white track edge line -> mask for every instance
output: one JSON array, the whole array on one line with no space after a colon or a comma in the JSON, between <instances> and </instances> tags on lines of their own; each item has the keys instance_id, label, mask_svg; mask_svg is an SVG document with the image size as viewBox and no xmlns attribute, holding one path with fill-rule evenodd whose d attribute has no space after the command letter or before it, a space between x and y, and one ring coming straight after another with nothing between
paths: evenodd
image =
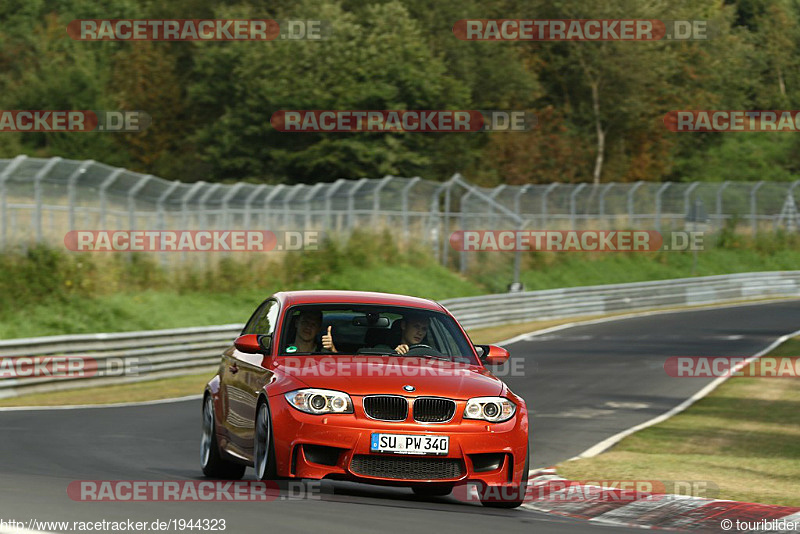
<instances>
[{"instance_id":1,"label":"white track edge line","mask_svg":"<svg viewBox=\"0 0 800 534\"><path fill-rule=\"evenodd\" d=\"M736 372L754 360L770 352L788 340L795 337L800 336L800 330L779 337L759 352L737 365L728 376L718 377L684 402L665 413L621 432L606 439L589 448L582 453L568 461L594 457L610 448L626 437L636 432L664 421L680 413L702 398L706 396L730 378Z\"/></svg>"}]
</instances>

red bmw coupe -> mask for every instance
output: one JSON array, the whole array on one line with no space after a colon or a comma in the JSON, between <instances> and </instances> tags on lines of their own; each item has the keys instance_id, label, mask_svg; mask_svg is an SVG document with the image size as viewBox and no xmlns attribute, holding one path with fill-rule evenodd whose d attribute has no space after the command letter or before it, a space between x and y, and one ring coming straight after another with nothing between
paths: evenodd
<instances>
[{"instance_id":1,"label":"red bmw coupe","mask_svg":"<svg viewBox=\"0 0 800 534\"><path fill-rule=\"evenodd\" d=\"M474 346L460 325L442 305L430 300L390 294L346 291L298 291L277 293L260 304L233 345L223 353L218 373L207 385L203 399L202 470L207 477L239 480L250 465L259 479L294 478L350 480L376 484L407 486L422 495L448 495L456 484L474 481L485 486L525 487L529 463L527 408L524 402L484 366L504 363L510 355L498 346ZM519 507L523 494L507 499L483 499L484 506Z\"/></svg>"}]
</instances>

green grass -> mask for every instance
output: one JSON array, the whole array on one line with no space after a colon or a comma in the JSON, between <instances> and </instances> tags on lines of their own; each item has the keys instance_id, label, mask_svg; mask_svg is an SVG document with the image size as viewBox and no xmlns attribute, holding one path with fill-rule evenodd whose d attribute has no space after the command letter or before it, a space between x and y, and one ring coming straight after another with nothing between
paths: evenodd
<instances>
[{"instance_id":1,"label":"green grass","mask_svg":"<svg viewBox=\"0 0 800 534\"><path fill-rule=\"evenodd\" d=\"M72 253L37 246L24 252L0 254L0 339L61 334L143 330L244 322L257 304L275 291L298 289L344 289L367 290L414 295L438 300L505 291L513 276L513 255L492 252L471 254L468 270L462 275L455 267L458 254L451 254L452 270L439 266L427 247L413 243L399 243L391 233L359 233L346 240L339 238L324 242L319 251L275 254L242 254L229 257L196 256L191 263L164 268L159 258L143 255ZM633 253L535 253L524 254L521 278L528 290L678 278L692 276L693 254L677 252ZM695 275L794 269L800 264L800 237L782 233L760 235L757 241L726 230L707 240L707 250L698 253Z\"/></svg>"},{"instance_id":2,"label":"green grass","mask_svg":"<svg viewBox=\"0 0 800 534\"><path fill-rule=\"evenodd\" d=\"M136 402L183 397L193 395L199 395L203 393L205 384L215 375L213 371L184 376L117 385L96 387L32 394L16 397L0 399L0 407L40 406L97 405Z\"/></svg>"},{"instance_id":3,"label":"green grass","mask_svg":"<svg viewBox=\"0 0 800 534\"><path fill-rule=\"evenodd\" d=\"M277 286L231 292L189 292L181 293L165 290L144 290L139 292L92 296L70 295L50 301L17 308L0 314L0 339L30 337L74 333L129 331L238 323L244 323L257 305L272 293L284 288ZM398 266L377 266L365 269L350 268L314 283L293 285L293 289L335 288L391 292L443 299L456 296L481 294L480 288L437 266L432 266L417 270Z\"/></svg>"},{"instance_id":4,"label":"green grass","mask_svg":"<svg viewBox=\"0 0 800 534\"><path fill-rule=\"evenodd\" d=\"M797 378L762 378L736 377L727 381L707 397L699 401L686 411L660 424L633 434L609 451L594 458L565 463L558 466L559 475L575 480L681 480L710 481L720 488L717 498L800 507L800 410L800 389ZM770 356L800 356L800 339L794 339L771 352Z\"/></svg>"}]
</instances>

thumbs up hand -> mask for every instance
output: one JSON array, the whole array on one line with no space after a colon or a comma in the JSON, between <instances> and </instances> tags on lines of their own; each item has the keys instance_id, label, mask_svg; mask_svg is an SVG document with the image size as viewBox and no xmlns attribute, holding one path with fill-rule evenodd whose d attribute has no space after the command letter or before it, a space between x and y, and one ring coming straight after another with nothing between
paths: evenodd
<instances>
[{"instance_id":1,"label":"thumbs up hand","mask_svg":"<svg viewBox=\"0 0 800 534\"><path fill-rule=\"evenodd\" d=\"M334 353L338 352L333 342L332 333L332 326L328 326L327 334L322 336L322 344L324 348Z\"/></svg>"}]
</instances>

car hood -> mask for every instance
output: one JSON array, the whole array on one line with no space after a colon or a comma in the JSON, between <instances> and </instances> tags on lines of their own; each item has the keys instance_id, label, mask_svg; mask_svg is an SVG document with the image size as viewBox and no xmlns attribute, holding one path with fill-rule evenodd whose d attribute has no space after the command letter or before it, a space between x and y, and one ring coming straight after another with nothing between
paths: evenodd
<instances>
[{"instance_id":1,"label":"car hood","mask_svg":"<svg viewBox=\"0 0 800 534\"><path fill-rule=\"evenodd\" d=\"M285 357L276 359L276 366L283 374L293 377L311 387L341 391L358 396L374 394L390 394L414 396L438 396L462 400L473 397L501 395L504 391L504 383L480 366L416 357L334 356L311 356ZM404 386L412 386L416 389L411 392L404 390Z\"/></svg>"}]
</instances>

